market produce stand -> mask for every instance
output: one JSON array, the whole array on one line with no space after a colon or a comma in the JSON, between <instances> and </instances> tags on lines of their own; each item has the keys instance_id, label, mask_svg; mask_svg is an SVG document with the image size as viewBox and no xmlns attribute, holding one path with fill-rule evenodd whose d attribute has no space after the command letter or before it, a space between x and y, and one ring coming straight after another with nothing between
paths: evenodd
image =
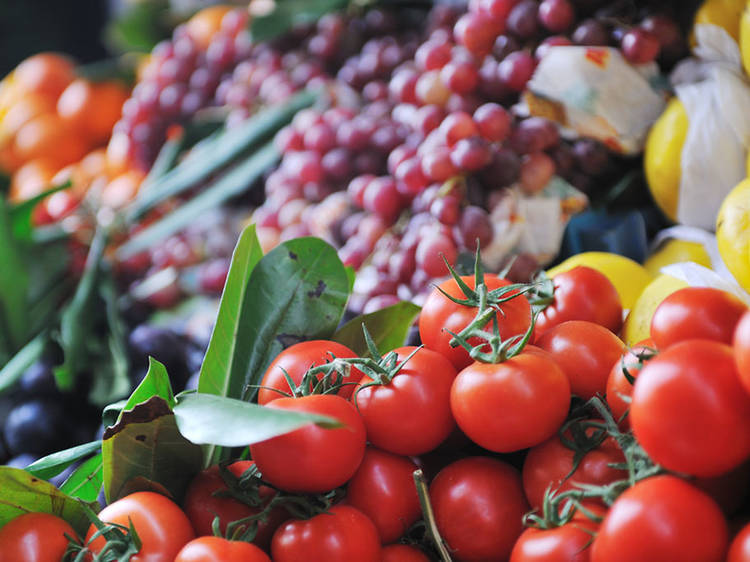
<instances>
[{"instance_id":1,"label":"market produce stand","mask_svg":"<svg viewBox=\"0 0 750 562\"><path fill-rule=\"evenodd\" d=\"M0 84L0 420L0 561L374 561L750 561L750 186L747 179L750 144L750 4L739 0L707 0L702 3L577 0L473 0L469 2L351 2L344 0L282 0L194 7L168 2L121 3L106 26L111 58L81 65L64 53L44 52L19 60Z\"/></svg>"}]
</instances>

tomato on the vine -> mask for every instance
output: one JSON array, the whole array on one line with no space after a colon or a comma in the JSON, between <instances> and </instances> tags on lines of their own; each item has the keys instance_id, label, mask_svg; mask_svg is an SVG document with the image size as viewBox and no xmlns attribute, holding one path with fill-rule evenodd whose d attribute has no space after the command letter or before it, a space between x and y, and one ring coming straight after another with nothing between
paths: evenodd
<instances>
[{"instance_id":1,"label":"tomato on the vine","mask_svg":"<svg viewBox=\"0 0 750 562\"><path fill-rule=\"evenodd\" d=\"M650 338L637 344L630 349L613 365L608 377L606 387L606 400L614 417L623 428L628 428L630 424L629 417L625 415L629 410L634 384L628 377L636 379L641 369L640 364L647 362L655 345Z\"/></svg>"},{"instance_id":2,"label":"tomato on the vine","mask_svg":"<svg viewBox=\"0 0 750 562\"><path fill-rule=\"evenodd\" d=\"M536 352L524 352L501 363L493 364L475 362L461 371L453 383L450 402L454 418L461 429L471 440L490 451L499 452L512 452L533 446L547 439L557 431L567 416L571 400L570 384L566 376L550 355L540 350Z\"/></svg>"},{"instance_id":3,"label":"tomato on the vine","mask_svg":"<svg viewBox=\"0 0 750 562\"><path fill-rule=\"evenodd\" d=\"M140 551L131 558L132 562L172 562L181 548L195 537L190 521L176 503L161 494L146 491L131 494L108 505L97 515L103 523L114 523L128 527L131 521L142 543ZM106 544L104 537L97 537L88 546L92 553L99 553ZM91 525L86 537L87 544L96 531L96 527Z\"/></svg>"},{"instance_id":4,"label":"tomato on the vine","mask_svg":"<svg viewBox=\"0 0 750 562\"><path fill-rule=\"evenodd\" d=\"M65 535L75 538L76 534L72 527L62 518L46 513L25 513L13 519L0 528L0 562L59 562L67 550L69 542Z\"/></svg>"},{"instance_id":5,"label":"tomato on the vine","mask_svg":"<svg viewBox=\"0 0 750 562\"><path fill-rule=\"evenodd\" d=\"M400 363L407 359L412 352L416 352L387 384L370 384L374 381L367 374L360 380L360 386L352 399L355 403L364 421L369 441L378 448L400 455L419 455L435 448L449 436L455 425L450 406L450 392L456 373L451 363L440 354L425 348L403 347L394 350Z\"/></svg>"},{"instance_id":6,"label":"tomato on the vine","mask_svg":"<svg viewBox=\"0 0 750 562\"><path fill-rule=\"evenodd\" d=\"M471 457L454 462L443 469L431 483L429 492L438 528L449 549L457 560L506 560L523 529L522 518L529 508L524 495L518 471L506 463L486 457Z\"/></svg>"},{"instance_id":7,"label":"tomato on the vine","mask_svg":"<svg viewBox=\"0 0 750 562\"><path fill-rule=\"evenodd\" d=\"M655 310L651 321L650 334L658 349L664 349L676 343L690 339L706 339L731 344L736 325L748 308L738 297L719 289L704 287L685 287L667 296Z\"/></svg>"},{"instance_id":8,"label":"tomato on the vine","mask_svg":"<svg viewBox=\"0 0 750 562\"><path fill-rule=\"evenodd\" d=\"M551 561L568 562L589 562L591 551L590 547L593 537L598 525L592 521L581 518L576 519L560 526L547 529L528 528L520 535L513 548L509 562L547 562Z\"/></svg>"},{"instance_id":9,"label":"tomato on the vine","mask_svg":"<svg viewBox=\"0 0 750 562\"><path fill-rule=\"evenodd\" d=\"M357 471L348 483L347 492L347 503L360 510L372 520L378 530L381 540L385 544L395 541L405 533L411 525L420 518L421 509L412 474L418 468L409 458L368 447L363 460Z\"/></svg>"},{"instance_id":10,"label":"tomato on the vine","mask_svg":"<svg viewBox=\"0 0 750 562\"><path fill-rule=\"evenodd\" d=\"M309 368L313 366L320 366L330 362L333 357L340 358L352 358L358 355L345 345L333 341L323 340L313 340L297 343L287 348L277 355L265 371L258 394L258 404L264 405L274 400L285 397L283 393L291 394L291 390L287 381L284 372L298 385ZM343 380L344 384L337 393L347 399L353 394L354 384L362 377L362 373L355 367L351 367L351 371ZM322 379L322 374L317 376L318 380Z\"/></svg>"},{"instance_id":11,"label":"tomato on the vine","mask_svg":"<svg viewBox=\"0 0 750 562\"><path fill-rule=\"evenodd\" d=\"M750 393L750 310L742 316L735 329L733 336L733 346L734 356L739 376L742 383L746 390Z\"/></svg>"},{"instance_id":12,"label":"tomato on the vine","mask_svg":"<svg viewBox=\"0 0 750 562\"><path fill-rule=\"evenodd\" d=\"M669 560L684 562L723 562L727 548L728 536L727 525L719 508L712 499L703 492L678 477L663 474L640 481L620 495L611 507L600 526L597 536L592 545L591 562L663 562Z\"/></svg>"},{"instance_id":13,"label":"tomato on the vine","mask_svg":"<svg viewBox=\"0 0 750 562\"><path fill-rule=\"evenodd\" d=\"M310 395L299 398L282 398L271 402L266 407L300 412L313 413L328 416L340 421L343 427L332 429L321 428L312 423L294 431L250 446L250 452L265 481L285 491L315 493L329 491L347 482L356 471L363 458L366 441L365 427L361 416L350 402L337 395Z\"/></svg>"},{"instance_id":14,"label":"tomato on the vine","mask_svg":"<svg viewBox=\"0 0 750 562\"><path fill-rule=\"evenodd\" d=\"M600 325L584 321L568 321L548 329L536 342L536 345L551 353L570 381L571 391L574 395L586 400L597 394L604 394L610 370L626 349L625 344L612 332Z\"/></svg>"},{"instance_id":15,"label":"tomato on the vine","mask_svg":"<svg viewBox=\"0 0 750 562\"><path fill-rule=\"evenodd\" d=\"M220 473L219 465L215 465L198 473L190 482L183 501L183 507L198 537L213 534L212 525L215 518L219 517L220 532L225 534L228 523L255 515L261 511L262 506L252 507L230 496L226 495L228 488ZM290 516L283 507L275 507L269 512L267 519L258 521L257 533L253 542L263 548L268 548L275 529ZM236 461L226 467L230 472L238 478L253 465L254 461ZM258 491L265 505L276 495L276 491L266 486L261 486Z\"/></svg>"},{"instance_id":16,"label":"tomato on the vine","mask_svg":"<svg viewBox=\"0 0 750 562\"><path fill-rule=\"evenodd\" d=\"M272 562L265 552L253 544L237 541L231 541L220 537L210 536L202 536L187 543L177 555L173 562Z\"/></svg>"},{"instance_id":17,"label":"tomato on the vine","mask_svg":"<svg viewBox=\"0 0 750 562\"><path fill-rule=\"evenodd\" d=\"M743 388L738 377L731 348L724 344L709 340L688 340L674 345L650 360L640 373L635 384L630 411L631 426L638 441L653 460L667 469L697 476L715 476L731 470L750 456L750 396Z\"/></svg>"},{"instance_id":18,"label":"tomato on the vine","mask_svg":"<svg viewBox=\"0 0 750 562\"><path fill-rule=\"evenodd\" d=\"M274 562L354 562L381 562L381 546L376 527L368 517L353 507L346 505L336 505L325 512L306 520L291 520L282 525L275 533L272 543L272 558Z\"/></svg>"},{"instance_id":19,"label":"tomato on the vine","mask_svg":"<svg viewBox=\"0 0 750 562\"><path fill-rule=\"evenodd\" d=\"M419 331L422 343L429 349L436 351L449 359L458 371L474 362L463 347L451 347L450 342L453 336L448 332L458 333L470 324L477 314L476 308L455 303L445 296L440 290L457 299L465 299L464 294L454 279L449 279L440 284L426 299L419 317ZM499 311L496 315L500 336L504 339L526 333L531 322L531 307L526 297L519 294L513 298L499 305ZM489 291L512 284L507 280L487 273L484 277L484 281ZM462 276L461 278L470 288L475 289L475 276ZM476 337L468 340L470 344L477 345L481 343ZM485 329L491 334L492 321Z\"/></svg>"},{"instance_id":20,"label":"tomato on the vine","mask_svg":"<svg viewBox=\"0 0 750 562\"><path fill-rule=\"evenodd\" d=\"M735 536L731 542L727 556L726 562L750 562L750 524L746 524Z\"/></svg>"},{"instance_id":21,"label":"tomato on the vine","mask_svg":"<svg viewBox=\"0 0 750 562\"><path fill-rule=\"evenodd\" d=\"M553 302L543 310L536 320L535 333L537 337L553 326L569 320L580 320L592 322L603 326L616 334L620 331L623 323L622 307L619 295L613 284L604 274L590 267L580 266L558 274L552 279L554 287Z\"/></svg>"}]
</instances>

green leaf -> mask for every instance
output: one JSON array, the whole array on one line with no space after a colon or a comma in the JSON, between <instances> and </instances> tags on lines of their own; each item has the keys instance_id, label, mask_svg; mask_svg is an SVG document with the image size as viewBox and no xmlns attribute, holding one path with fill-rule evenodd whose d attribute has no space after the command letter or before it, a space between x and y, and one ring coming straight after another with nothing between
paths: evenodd
<instances>
[{"instance_id":1,"label":"green leaf","mask_svg":"<svg viewBox=\"0 0 750 562\"><path fill-rule=\"evenodd\" d=\"M369 352L362 329L362 323L366 326L371 336L382 354L404 345L410 327L421 310L417 305L409 302L402 302L369 314L358 316L348 322L335 333L332 339L349 347L359 355L363 357L369 356Z\"/></svg>"},{"instance_id":2,"label":"green leaf","mask_svg":"<svg viewBox=\"0 0 750 562\"><path fill-rule=\"evenodd\" d=\"M105 431L102 445L104 490L108 503L136 491L149 490L165 494L179 502L189 481L202 468L202 449L186 440L178 430L174 415L166 401L157 395L123 413L118 423Z\"/></svg>"},{"instance_id":3,"label":"green leaf","mask_svg":"<svg viewBox=\"0 0 750 562\"><path fill-rule=\"evenodd\" d=\"M146 191L135 200L128 212L129 219L137 219L164 200L179 194L203 181L268 139L291 120L298 111L311 105L316 100L316 94L308 91L303 91L286 102L261 111L238 127L220 132L196 147L187 158L172 170L153 183ZM252 182L246 182L246 187Z\"/></svg>"},{"instance_id":4,"label":"green leaf","mask_svg":"<svg viewBox=\"0 0 750 562\"><path fill-rule=\"evenodd\" d=\"M165 17L168 13L169 3L165 0L153 0L146 2L127 3L128 9L108 26L106 34L109 43L113 43L117 49L123 52L138 51L148 53L162 39L169 37L169 28Z\"/></svg>"},{"instance_id":5,"label":"green leaf","mask_svg":"<svg viewBox=\"0 0 750 562\"><path fill-rule=\"evenodd\" d=\"M340 422L333 418L314 414L271 408L239 400L206 394L192 393L178 396L178 403L174 410L178 427L182 435L190 441L197 444L213 444L228 447L246 446L288 433L311 423L327 428L341 427Z\"/></svg>"},{"instance_id":6,"label":"green leaf","mask_svg":"<svg viewBox=\"0 0 750 562\"><path fill-rule=\"evenodd\" d=\"M54 371L59 388L64 391L69 390L73 387L76 376L80 370L86 367L87 358L86 347L94 327L92 320L92 310L97 294L97 284L101 271L101 264L106 244L106 235L100 229L95 235L88 254L84 272L72 300L65 308L62 314L60 330L60 341L64 354L64 363Z\"/></svg>"},{"instance_id":7,"label":"green leaf","mask_svg":"<svg viewBox=\"0 0 750 562\"><path fill-rule=\"evenodd\" d=\"M72 182L68 181L62 184L52 187L27 200L24 201L10 208L9 212L11 218L13 235L19 240L31 241L33 229L32 218L33 210L38 204L49 196L60 191L66 190L72 186Z\"/></svg>"},{"instance_id":8,"label":"green leaf","mask_svg":"<svg viewBox=\"0 0 750 562\"><path fill-rule=\"evenodd\" d=\"M80 445L61 451L56 452L39 459L24 469L42 479L47 480L59 474L64 470L77 461L91 455L101 448L101 441L97 440L84 444Z\"/></svg>"},{"instance_id":9,"label":"green leaf","mask_svg":"<svg viewBox=\"0 0 750 562\"><path fill-rule=\"evenodd\" d=\"M10 359L0 370L0 394L13 387L27 369L41 357L47 342L47 334L39 334Z\"/></svg>"},{"instance_id":10,"label":"green leaf","mask_svg":"<svg viewBox=\"0 0 750 562\"><path fill-rule=\"evenodd\" d=\"M257 238L255 224L245 227L239 238L233 254L215 325L201 368L198 388L199 392L235 398L241 397L244 383L244 376L232 376L232 372L239 371L235 366L242 355L240 349L247 344L238 337L247 295L248 283L253 270L264 255Z\"/></svg>"},{"instance_id":11,"label":"green leaf","mask_svg":"<svg viewBox=\"0 0 750 562\"><path fill-rule=\"evenodd\" d=\"M80 503L56 488L51 484L34 476L25 470L4 466L0 466L0 526L1 527L16 517L28 512L36 512L53 514L67 521L80 534L84 534L90 524ZM93 503L89 506L97 512L99 508L97 503Z\"/></svg>"},{"instance_id":12,"label":"green leaf","mask_svg":"<svg viewBox=\"0 0 750 562\"><path fill-rule=\"evenodd\" d=\"M4 350L9 354L13 353L28 341L29 333L28 329L30 320L27 313L29 278L28 272L24 264L23 255L24 250L17 240L13 237L11 217L5 201L0 197L0 350Z\"/></svg>"},{"instance_id":13,"label":"green leaf","mask_svg":"<svg viewBox=\"0 0 750 562\"><path fill-rule=\"evenodd\" d=\"M349 0L288 0L275 3L275 8L270 14L253 18L251 25L251 34L254 41L268 41L286 33L296 26L302 24L315 22L327 13L344 9L349 5Z\"/></svg>"},{"instance_id":14,"label":"green leaf","mask_svg":"<svg viewBox=\"0 0 750 562\"><path fill-rule=\"evenodd\" d=\"M152 357L149 357L149 368L147 373L141 382L133 392L125 404L118 418L118 422L122 417L122 412L133 409L137 405L146 401L155 396L161 398L165 401L169 408L173 408L176 403L168 374L164 365Z\"/></svg>"},{"instance_id":15,"label":"green leaf","mask_svg":"<svg viewBox=\"0 0 750 562\"><path fill-rule=\"evenodd\" d=\"M150 247L167 237L183 229L201 217L206 211L217 208L231 198L244 192L268 169L279 159L279 153L272 143L268 143L207 187L200 193L165 216L129 239L117 252L118 259L126 259ZM162 188L154 186L154 192Z\"/></svg>"},{"instance_id":16,"label":"green leaf","mask_svg":"<svg viewBox=\"0 0 750 562\"><path fill-rule=\"evenodd\" d=\"M103 484L103 468L102 453L99 453L83 462L65 481L59 489L70 496L86 502L92 502L96 501Z\"/></svg>"}]
</instances>

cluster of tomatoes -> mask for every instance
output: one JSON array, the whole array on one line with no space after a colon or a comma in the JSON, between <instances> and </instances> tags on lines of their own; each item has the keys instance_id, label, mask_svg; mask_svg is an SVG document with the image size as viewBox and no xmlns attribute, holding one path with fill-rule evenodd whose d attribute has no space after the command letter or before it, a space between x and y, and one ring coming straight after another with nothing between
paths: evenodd
<instances>
[{"instance_id":1,"label":"cluster of tomatoes","mask_svg":"<svg viewBox=\"0 0 750 562\"><path fill-rule=\"evenodd\" d=\"M494 275L455 277L442 283L426 300L418 325L423 347L402 347L383 356L372 346L366 359L341 344L322 340L299 343L284 350L266 370L257 399L265 407L329 416L340 423L336 427L308 426L249 446L249 459L213 466L194 477L180 505L154 492L138 492L110 504L98 516L106 524L97 534L93 524L80 549L98 553L106 544L120 546L134 540L140 559L187 561L237 560L403 562L436 560L585 561L750 561L750 524L731 538L729 523L742 507L750 473L750 312L741 299L717 289L687 287L666 298L653 315L650 339L630 349L617 337L623 314L618 293L605 276L590 268L578 267L548 280L516 285ZM53 516L24 515L0 529L0 559L33 543L22 536L45 532L44 549L73 530L60 521L41 524ZM61 538L58 551L46 560L59 560L70 545Z\"/></svg>"}]
</instances>

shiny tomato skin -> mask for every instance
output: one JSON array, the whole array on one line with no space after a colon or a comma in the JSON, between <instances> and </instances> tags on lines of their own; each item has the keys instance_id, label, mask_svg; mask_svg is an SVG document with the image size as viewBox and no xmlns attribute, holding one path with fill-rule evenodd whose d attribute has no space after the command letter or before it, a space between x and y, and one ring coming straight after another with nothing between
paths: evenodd
<instances>
[{"instance_id":1,"label":"shiny tomato skin","mask_svg":"<svg viewBox=\"0 0 750 562\"><path fill-rule=\"evenodd\" d=\"M181 548L195 537L190 521L178 505L163 495L152 492L136 492L112 503L103 509L97 516L105 523L116 523L127 527L130 519L142 543L141 551L131 558L131 562L172 562ZM98 553L106 544L103 536L93 540L90 546L92 552ZM97 529L91 524L86 539L86 543Z\"/></svg>"},{"instance_id":2,"label":"shiny tomato skin","mask_svg":"<svg viewBox=\"0 0 750 562\"><path fill-rule=\"evenodd\" d=\"M590 267L579 266L570 270L560 273L553 278L554 290L553 302L538 315L535 327L535 338L553 326L569 320L581 320L596 323L617 334L623 325L623 313L620 298L614 286L604 274Z\"/></svg>"},{"instance_id":3,"label":"shiny tomato skin","mask_svg":"<svg viewBox=\"0 0 750 562\"><path fill-rule=\"evenodd\" d=\"M210 536L204 536L193 540L185 545L174 560L174 562L272 562L265 552L255 545L246 542L232 541L220 537Z\"/></svg>"},{"instance_id":4,"label":"shiny tomato skin","mask_svg":"<svg viewBox=\"0 0 750 562\"><path fill-rule=\"evenodd\" d=\"M558 527L544 530L535 528L527 528L516 541L509 562L589 562L591 551L590 545L597 526L594 522L577 519Z\"/></svg>"},{"instance_id":5,"label":"shiny tomato skin","mask_svg":"<svg viewBox=\"0 0 750 562\"><path fill-rule=\"evenodd\" d=\"M750 394L750 311L747 311L741 318L736 327L733 337L733 344L734 356L739 376L744 387Z\"/></svg>"},{"instance_id":6,"label":"shiny tomato skin","mask_svg":"<svg viewBox=\"0 0 750 562\"><path fill-rule=\"evenodd\" d=\"M461 371L456 378L451 389L451 409L459 427L470 439L484 448L496 452L513 452L538 444L555 434L567 416L571 400L570 385L564 373L551 358L540 353L522 353L499 364L474 363Z\"/></svg>"},{"instance_id":7,"label":"shiny tomato skin","mask_svg":"<svg viewBox=\"0 0 750 562\"><path fill-rule=\"evenodd\" d=\"M250 446L250 452L265 481L285 491L315 493L326 492L346 483L356 471L363 458L366 440L364 424L360 415L352 404L340 396L332 395L312 395L299 398L282 398L269 403L267 407L329 416L340 421L344 427L327 429L310 424L294 431Z\"/></svg>"},{"instance_id":8,"label":"shiny tomato skin","mask_svg":"<svg viewBox=\"0 0 750 562\"><path fill-rule=\"evenodd\" d=\"M431 483L429 491L438 528L454 559L458 562L480 560L490 562L507 560L515 542L523 531L522 518L529 508L523 493L520 476L515 468L503 462L486 457L469 457L455 462L444 468Z\"/></svg>"},{"instance_id":9,"label":"shiny tomato skin","mask_svg":"<svg viewBox=\"0 0 750 562\"><path fill-rule=\"evenodd\" d=\"M632 395L634 383L630 382L626 376L624 369L627 369L628 374L635 379L640 372L638 354L643 353L648 353L656 347L650 338L637 344L625 352L621 358L612 367L607 380L606 391L606 400L612 412L614 419L618 421L621 428L626 429L630 426L629 416L626 415L630 407L629 399Z\"/></svg>"},{"instance_id":10,"label":"shiny tomato skin","mask_svg":"<svg viewBox=\"0 0 750 562\"><path fill-rule=\"evenodd\" d=\"M430 560L424 552L418 548L414 546L399 544L394 544L392 545L384 546L382 549L382 555L381 562L430 562Z\"/></svg>"},{"instance_id":11,"label":"shiny tomato skin","mask_svg":"<svg viewBox=\"0 0 750 562\"><path fill-rule=\"evenodd\" d=\"M347 489L347 503L360 511L370 518L377 528L382 543L386 544L395 541L405 533L411 525L421 518L421 510L412 473L418 468L409 458L382 451L368 446L363 460L354 476L350 479Z\"/></svg>"},{"instance_id":12,"label":"shiny tomato skin","mask_svg":"<svg viewBox=\"0 0 750 562\"><path fill-rule=\"evenodd\" d=\"M60 562L68 547L68 539L64 537L66 533L72 537L77 536L72 527L64 520L54 515L43 513L26 513L13 519L0 528L0 562Z\"/></svg>"},{"instance_id":13,"label":"shiny tomato skin","mask_svg":"<svg viewBox=\"0 0 750 562\"><path fill-rule=\"evenodd\" d=\"M612 463L621 463L625 461L622 451L612 437L606 438L601 445L583 456L577 468L566 481L565 477L573 470L575 452L564 445L559 435L555 435L546 441L530 449L524 461L522 472L524 490L530 505L541 512L545 492L548 487L562 491L575 489L574 483L598 485L605 485L627 477L627 472L608 466ZM594 428L586 431L591 434Z\"/></svg>"},{"instance_id":14,"label":"shiny tomato skin","mask_svg":"<svg viewBox=\"0 0 750 562\"><path fill-rule=\"evenodd\" d=\"M450 392L456 373L451 363L440 354L425 348L420 348L388 384L363 387L373 381L366 374L360 382L362 386L352 399L356 404L366 427L368 440L378 448L400 455L418 455L433 450L451 434L456 425L450 408ZM394 350L401 363L417 348L413 347L403 347Z\"/></svg>"},{"instance_id":15,"label":"shiny tomato skin","mask_svg":"<svg viewBox=\"0 0 750 562\"><path fill-rule=\"evenodd\" d=\"M750 562L750 524L746 524L735 536L732 540L729 549L726 562Z\"/></svg>"},{"instance_id":16,"label":"shiny tomato skin","mask_svg":"<svg viewBox=\"0 0 750 562\"><path fill-rule=\"evenodd\" d=\"M306 520L291 520L282 525L275 533L272 543L272 558L274 562L354 562L380 562L381 558L380 540L374 524L360 511L348 505L336 505L326 512Z\"/></svg>"},{"instance_id":17,"label":"shiny tomato skin","mask_svg":"<svg viewBox=\"0 0 750 562\"><path fill-rule=\"evenodd\" d=\"M612 332L600 325L584 321L567 321L547 330L535 343L538 346L552 354L555 360L569 379L572 394L586 400L597 394L604 395L606 388L607 380L612 367L625 351L625 344Z\"/></svg>"},{"instance_id":18,"label":"shiny tomato skin","mask_svg":"<svg viewBox=\"0 0 750 562\"><path fill-rule=\"evenodd\" d=\"M719 289L704 287L685 287L667 296L656 309L652 317L650 335L659 349L664 349L676 343L690 339L708 339L731 345L735 327L748 308L738 297Z\"/></svg>"},{"instance_id":19,"label":"shiny tomato skin","mask_svg":"<svg viewBox=\"0 0 750 562\"><path fill-rule=\"evenodd\" d=\"M634 388L630 412L631 425L636 438L653 460L667 469L696 476L716 476L735 468L750 456L750 397L739 382L731 347L718 342L709 340L687 340L662 351L641 370Z\"/></svg>"},{"instance_id":20,"label":"shiny tomato skin","mask_svg":"<svg viewBox=\"0 0 750 562\"><path fill-rule=\"evenodd\" d=\"M422 343L429 349L436 351L449 359L459 371L473 362L467 351L460 346L453 348L449 343L453 336L448 332L459 333L476 317L477 308L454 303L439 291L438 288L457 299L465 299L464 295L454 279L449 279L440 284L426 299L419 317L419 331ZM500 305L502 313L497 315L500 335L504 339L525 333L531 323L531 307L525 296L520 295ZM487 273L484 277L484 282L490 290L509 285L509 281ZM462 276L461 278L471 289L475 287L474 276ZM468 341L474 345L481 343L473 339ZM485 330L492 331L492 321Z\"/></svg>"},{"instance_id":21,"label":"shiny tomato skin","mask_svg":"<svg viewBox=\"0 0 750 562\"><path fill-rule=\"evenodd\" d=\"M598 534L592 545L591 562L663 562L668 561L691 562L723 562L727 548L728 538L727 525L720 510L713 500L704 493L680 478L663 474L640 481L620 495L611 507L600 526Z\"/></svg>"},{"instance_id":22,"label":"shiny tomato skin","mask_svg":"<svg viewBox=\"0 0 750 562\"><path fill-rule=\"evenodd\" d=\"M313 340L295 344L285 349L278 355L274 359L268 367L262 379L261 386L258 393L258 403L262 406L285 395L271 389L276 389L290 394L291 390L284 374L285 370L295 383L299 384L307 370L314 365L319 366L331 361L331 354L338 358L352 358L357 356L355 352L343 344L326 340ZM344 379L344 383L355 383L362 377L362 373L356 368L352 368L350 374ZM348 399L354 390L354 384L346 384L339 390L338 395Z\"/></svg>"},{"instance_id":23,"label":"shiny tomato skin","mask_svg":"<svg viewBox=\"0 0 750 562\"><path fill-rule=\"evenodd\" d=\"M183 499L183 509L190 520L197 536L213 535L212 525L214 518L218 516L221 532L225 534L227 524L258 513L260 509L251 507L234 498L215 494L227 491L227 487L221 476L218 464L198 473L190 483ZM268 548L275 529L289 517L288 513L281 507L272 509L266 521L259 521L256 537L253 542L262 548ZM255 463L251 461L236 461L227 467L238 478ZM261 497L269 502L277 493L271 488L262 485L259 491Z\"/></svg>"}]
</instances>

